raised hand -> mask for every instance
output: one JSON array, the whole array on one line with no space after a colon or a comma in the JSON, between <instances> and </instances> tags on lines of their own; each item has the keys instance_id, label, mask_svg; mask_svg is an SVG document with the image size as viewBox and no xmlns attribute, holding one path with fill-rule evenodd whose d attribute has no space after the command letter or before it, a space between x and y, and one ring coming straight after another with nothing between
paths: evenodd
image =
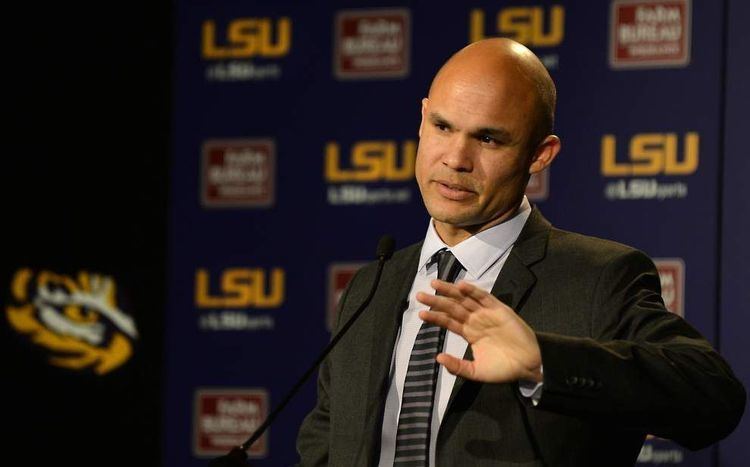
<instances>
[{"instance_id":1,"label":"raised hand","mask_svg":"<svg viewBox=\"0 0 750 467\"><path fill-rule=\"evenodd\" d=\"M430 307L430 311L424 310L419 313L420 318L445 328L463 337L472 348L474 360L468 361L443 353L437 355L437 361L453 374L472 380L497 383L521 380L538 382L542 380L541 369L541 354L535 333L514 311L491 294L464 281L454 284L434 279L431 284L438 294L417 293L417 300Z\"/></svg>"}]
</instances>

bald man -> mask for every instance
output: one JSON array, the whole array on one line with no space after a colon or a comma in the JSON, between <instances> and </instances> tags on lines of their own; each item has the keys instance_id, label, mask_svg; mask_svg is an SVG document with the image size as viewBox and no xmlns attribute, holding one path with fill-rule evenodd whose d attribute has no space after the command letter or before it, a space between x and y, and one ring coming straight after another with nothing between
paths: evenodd
<instances>
[{"instance_id":1,"label":"bald man","mask_svg":"<svg viewBox=\"0 0 750 467\"><path fill-rule=\"evenodd\" d=\"M317 405L301 426L298 441L301 465L362 466L600 466L633 465L647 433L675 440L690 449L700 449L726 436L737 425L745 404L745 391L728 366L699 333L663 306L657 272L649 257L621 244L554 229L523 195L530 176L550 166L560 149L560 139L552 133L556 93L550 76L535 55L522 45L507 39L489 39L469 45L450 58L437 74L423 103L415 174L430 220L424 241L397 252L385 266L382 282L368 308L320 368ZM345 323L366 295L374 279L375 265L368 265L355 276L339 302L339 326ZM444 281L436 279L447 267L455 273Z\"/></svg>"}]
</instances>

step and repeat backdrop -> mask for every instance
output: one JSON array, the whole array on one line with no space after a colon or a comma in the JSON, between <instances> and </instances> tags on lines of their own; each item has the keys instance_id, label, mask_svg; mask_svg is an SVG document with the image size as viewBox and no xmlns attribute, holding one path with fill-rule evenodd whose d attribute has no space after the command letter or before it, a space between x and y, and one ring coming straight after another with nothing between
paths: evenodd
<instances>
[{"instance_id":1,"label":"step and repeat backdrop","mask_svg":"<svg viewBox=\"0 0 750 467\"><path fill-rule=\"evenodd\" d=\"M723 99L724 2L691 0L529 1L405 2L200 2L178 1L171 186L164 418L164 465L197 466L243 442L287 392L328 341L336 299L359 266L373 259L378 237L393 234L400 248L421 240L429 222L413 178L421 100L438 68L455 50L484 37L507 36L524 43L540 57L558 86L557 129L564 149L550 170L532 179L526 194L556 226L629 244L650 254L659 268L665 304L712 340L716 337ZM291 465L296 459L294 444L299 423L314 402L315 384L311 380L250 453L254 465ZM665 439L649 438L640 453L639 464L710 466L716 461L715 447L692 453Z\"/></svg>"}]
</instances>

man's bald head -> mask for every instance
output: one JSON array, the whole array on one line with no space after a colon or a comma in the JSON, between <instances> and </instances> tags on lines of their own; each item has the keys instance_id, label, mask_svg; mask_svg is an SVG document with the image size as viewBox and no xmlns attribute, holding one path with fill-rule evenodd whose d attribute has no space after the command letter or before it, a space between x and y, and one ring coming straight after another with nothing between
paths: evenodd
<instances>
[{"instance_id":1,"label":"man's bald head","mask_svg":"<svg viewBox=\"0 0 750 467\"><path fill-rule=\"evenodd\" d=\"M532 130L527 148L531 150L553 131L556 100L556 88L547 70L535 54L518 42L505 38L492 38L475 42L456 52L441 68L433 80L430 89L431 95L436 86L444 85L451 86L457 79L473 81L482 81L491 86L505 80L512 80L523 86L534 95Z\"/></svg>"}]
</instances>

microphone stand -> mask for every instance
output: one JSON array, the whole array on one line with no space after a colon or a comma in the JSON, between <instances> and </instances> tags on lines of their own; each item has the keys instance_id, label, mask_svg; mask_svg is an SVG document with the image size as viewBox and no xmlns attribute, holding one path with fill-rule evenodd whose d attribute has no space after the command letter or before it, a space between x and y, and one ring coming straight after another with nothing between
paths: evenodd
<instances>
[{"instance_id":1,"label":"microphone stand","mask_svg":"<svg viewBox=\"0 0 750 467\"><path fill-rule=\"evenodd\" d=\"M313 364L294 385L281 402L243 444L234 448L228 453L211 461L208 467L247 467L247 450L262 436L265 431L330 352L362 313L373 297L380 280L385 262L392 256L395 248L395 242L391 236L385 235L378 241L377 254L378 264L373 284L366 298L340 330L331 340Z\"/></svg>"}]
</instances>

